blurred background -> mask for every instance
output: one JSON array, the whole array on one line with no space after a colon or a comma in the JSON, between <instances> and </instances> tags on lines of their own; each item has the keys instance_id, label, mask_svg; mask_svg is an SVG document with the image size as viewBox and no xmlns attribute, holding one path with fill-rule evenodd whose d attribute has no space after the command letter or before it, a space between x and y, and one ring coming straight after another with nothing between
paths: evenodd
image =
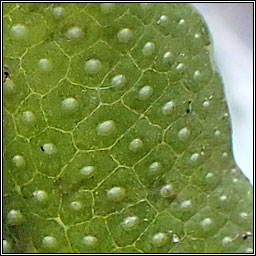
<instances>
[{"instance_id":1,"label":"blurred background","mask_svg":"<svg viewBox=\"0 0 256 256\"><path fill-rule=\"evenodd\" d=\"M192 4L204 18L212 35L213 39L216 63L220 70L223 80L225 88L224 88L231 116L233 134L232 135L234 157L237 164L253 185L253 3L194 3Z\"/></svg>"}]
</instances>

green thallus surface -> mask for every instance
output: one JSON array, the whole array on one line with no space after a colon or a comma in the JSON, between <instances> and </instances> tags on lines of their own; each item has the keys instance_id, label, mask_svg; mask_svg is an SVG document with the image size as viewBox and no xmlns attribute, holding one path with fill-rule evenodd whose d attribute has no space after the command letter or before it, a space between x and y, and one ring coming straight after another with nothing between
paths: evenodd
<instances>
[{"instance_id":1,"label":"green thallus surface","mask_svg":"<svg viewBox=\"0 0 256 256\"><path fill-rule=\"evenodd\" d=\"M212 57L212 47L207 27L201 17L188 4L116 3L3 3L3 62L8 71L3 84L3 119L4 137L3 150L4 252L27 253L57 252L62 253L122 253L126 252L149 253L253 253L252 232L252 188L236 166L232 157L230 135L230 119L223 94L222 83Z\"/></svg>"}]
</instances>

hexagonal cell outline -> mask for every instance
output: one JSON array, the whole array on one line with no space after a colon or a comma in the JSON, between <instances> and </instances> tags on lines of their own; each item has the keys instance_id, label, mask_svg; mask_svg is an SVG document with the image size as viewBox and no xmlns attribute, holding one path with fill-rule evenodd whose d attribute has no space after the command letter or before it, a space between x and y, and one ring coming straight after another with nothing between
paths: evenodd
<instances>
[{"instance_id":1,"label":"hexagonal cell outline","mask_svg":"<svg viewBox=\"0 0 256 256\"><path fill-rule=\"evenodd\" d=\"M153 71L150 70L143 73L143 75L131 90L125 94L124 99L125 104L129 106L132 110L133 109L138 112L141 113L145 112L149 107L151 107L155 100L157 100L162 94L164 89L167 87L168 83L166 75L157 73ZM150 88L145 90L144 96L141 95L143 89L141 89L147 87Z\"/></svg>"},{"instance_id":2,"label":"hexagonal cell outline","mask_svg":"<svg viewBox=\"0 0 256 256\"><path fill-rule=\"evenodd\" d=\"M45 39L47 35L47 28L42 16L35 13L31 12L29 18L26 13L21 8L17 8L11 12L10 17L12 18L4 17L3 36L3 50L6 56L20 57L26 50L27 48L37 44Z\"/></svg>"},{"instance_id":3,"label":"hexagonal cell outline","mask_svg":"<svg viewBox=\"0 0 256 256\"><path fill-rule=\"evenodd\" d=\"M178 170L173 167L167 171L164 175L158 178L154 179L148 189L148 199L153 206L159 211L169 210L170 208L171 203L175 201L181 191L187 186L189 182L188 178L181 175L179 170Z\"/></svg>"},{"instance_id":4,"label":"hexagonal cell outline","mask_svg":"<svg viewBox=\"0 0 256 256\"><path fill-rule=\"evenodd\" d=\"M74 252L79 253L104 253L104 252L113 250L115 247L113 243L113 241L108 231L106 226L105 219L100 217L94 217L91 221L84 224L78 225L71 227L68 231L68 236L73 248ZM94 239L94 243L84 243L83 239L85 236L89 236L97 239Z\"/></svg>"},{"instance_id":5,"label":"hexagonal cell outline","mask_svg":"<svg viewBox=\"0 0 256 256\"><path fill-rule=\"evenodd\" d=\"M136 247L146 253L165 253L165 252L170 250L175 244L172 239L174 233L181 240L184 234L184 228L182 222L172 217L167 213L166 212L162 212L156 217L154 221L150 226L136 242ZM161 244L154 243L153 238L156 234L160 234L158 233L164 234L166 238L166 241Z\"/></svg>"},{"instance_id":6,"label":"hexagonal cell outline","mask_svg":"<svg viewBox=\"0 0 256 256\"><path fill-rule=\"evenodd\" d=\"M57 85L60 80L65 77L67 71L69 60L63 53L59 47L53 42L46 42L36 46L28 50L28 51L22 60L22 66L25 70L27 74L27 79L32 89L36 92L43 94L48 92L52 88Z\"/></svg>"},{"instance_id":7,"label":"hexagonal cell outline","mask_svg":"<svg viewBox=\"0 0 256 256\"><path fill-rule=\"evenodd\" d=\"M104 80L103 84L101 86L98 90L101 100L104 103L111 103L119 99L136 84L137 81L141 74L141 71L138 69L129 56L126 55L121 57L121 59L118 63L114 70L110 72ZM130 75L133 74L132 76Z\"/></svg>"},{"instance_id":8,"label":"hexagonal cell outline","mask_svg":"<svg viewBox=\"0 0 256 256\"><path fill-rule=\"evenodd\" d=\"M250 200L253 205L253 200L252 195L247 195L247 197L245 197L233 208L229 218L232 220L232 223L238 226L243 228L246 231L250 231L252 226L251 224L252 222L253 217L253 213L251 209L248 209L247 203L248 201L246 200Z\"/></svg>"},{"instance_id":9,"label":"hexagonal cell outline","mask_svg":"<svg viewBox=\"0 0 256 256\"><path fill-rule=\"evenodd\" d=\"M120 58L118 52L113 48L112 48L103 41L99 41L89 49L74 56L71 61L71 67L69 71L68 77L71 81L90 87L98 87L102 82L104 78L112 69L116 64ZM92 68L96 68L93 70L88 70L88 66Z\"/></svg>"},{"instance_id":10,"label":"hexagonal cell outline","mask_svg":"<svg viewBox=\"0 0 256 256\"><path fill-rule=\"evenodd\" d=\"M29 143L22 138L18 137L9 144L7 149L5 152L4 157L7 163L10 173L16 182L20 185L27 182L32 178L36 171L33 160L30 150L30 146Z\"/></svg>"},{"instance_id":11,"label":"hexagonal cell outline","mask_svg":"<svg viewBox=\"0 0 256 256\"><path fill-rule=\"evenodd\" d=\"M33 181L22 188L22 193L26 199L26 203L30 208L30 212L32 208L32 211L42 217L47 218L52 217L56 217L58 213L58 209L61 201L61 195L58 188L58 185L55 180L38 173L33 179ZM39 190L40 196L38 193Z\"/></svg>"},{"instance_id":12,"label":"hexagonal cell outline","mask_svg":"<svg viewBox=\"0 0 256 256\"><path fill-rule=\"evenodd\" d=\"M3 208L3 224L5 231L7 227L8 230L9 228L9 232L12 232L18 235L24 235L21 233L24 233L22 228L19 228L28 222L30 218L30 212L29 207L26 203L26 200L22 194L20 193L15 189L3 197L3 203L6 207ZM15 217L15 215L20 217L16 218L17 222L15 222ZM14 214L10 214L10 213L13 209L14 210ZM8 215L13 217L13 218L8 217ZM14 221L11 221L12 218ZM15 210L17 214L15 214Z\"/></svg>"},{"instance_id":13,"label":"hexagonal cell outline","mask_svg":"<svg viewBox=\"0 0 256 256\"><path fill-rule=\"evenodd\" d=\"M18 132L22 135L28 138L29 138L41 132L45 129L47 125L40 107L41 103L41 97L37 95L33 94L32 95L22 102L17 113L15 115L15 119L17 127Z\"/></svg>"},{"instance_id":14,"label":"hexagonal cell outline","mask_svg":"<svg viewBox=\"0 0 256 256\"><path fill-rule=\"evenodd\" d=\"M32 215L30 222L27 227L26 230L27 233L25 237L28 237L28 233L29 234L37 234L35 235L29 236L32 240L32 242L37 249L38 253L55 253L53 252L62 253L69 253L71 252L68 241L67 241L63 227L53 220L48 220ZM51 243L52 239L55 242ZM47 240L46 237L50 237Z\"/></svg>"},{"instance_id":15,"label":"hexagonal cell outline","mask_svg":"<svg viewBox=\"0 0 256 256\"><path fill-rule=\"evenodd\" d=\"M179 154L183 153L196 138L204 131L202 126L200 122L195 115L191 114L193 115L187 115L184 117L179 118L179 119L172 123L172 124L166 131L164 141L170 145L174 149L177 154Z\"/></svg>"},{"instance_id":16,"label":"hexagonal cell outline","mask_svg":"<svg viewBox=\"0 0 256 256\"><path fill-rule=\"evenodd\" d=\"M203 165L196 169L196 170L191 177L191 184L196 186L200 188L203 191L208 194L215 190L215 189L219 184L221 180L223 177L224 171L223 173L224 168L220 167L221 166L216 165L216 161L211 159L208 159Z\"/></svg>"},{"instance_id":17,"label":"hexagonal cell outline","mask_svg":"<svg viewBox=\"0 0 256 256\"><path fill-rule=\"evenodd\" d=\"M207 86L210 82L214 73L210 57L211 53L210 50L208 50L202 49L200 52L191 59L187 59L184 63L185 67L184 70L184 74L183 78L184 84L188 90L192 91L196 93L203 90L205 86Z\"/></svg>"},{"instance_id":18,"label":"hexagonal cell outline","mask_svg":"<svg viewBox=\"0 0 256 256\"><path fill-rule=\"evenodd\" d=\"M84 222L92 218L92 203L93 201L91 193L87 191L77 191L76 193L68 194L64 194L62 198L62 202L60 212L60 216L62 220L64 223L69 225Z\"/></svg>"},{"instance_id":19,"label":"hexagonal cell outline","mask_svg":"<svg viewBox=\"0 0 256 256\"><path fill-rule=\"evenodd\" d=\"M66 53L70 56L75 55L84 50L89 48L101 39L103 31L102 27L97 24L82 8L79 11L77 6L73 5L75 7L75 11L72 11L72 6L64 6L63 10L63 14L58 17L54 14L54 8L49 15L52 21L51 24L51 28L52 38L58 43L65 53ZM74 20L74 16L77 18ZM59 20L62 22L57 22Z\"/></svg>"},{"instance_id":20,"label":"hexagonal cell outline","mask_svg":"<svg viewBox=\"0 0 256 256\"><path fill-rule=\"evenodd\" d=\"M215 253L231 253L236 252L239 248L241 246L245 243L245 241L242 237L243 234L247 231L253 232L252 229L248 230L244 230L238 226L237 226L230 221L228 221L219 231L214 237L212 237L206 241L206 248L205 252L208 253L208 252ZM249 237L248 239L249 241L253 238ZM252 240L251 243L249 244L252 244Z\"/></svg>"},{"instance_id":21,"label":"hexagonal cell outline","mask_svg":"<svg viewBox=\"0 0 256 256\"><path fill-rule=\"evenodd\" d=\"M71 134L66 134L52 129L48 129L41 134L36 136L31 139L31 149L33 156L34 161L38 171L43 173L49 176L55 176L60 173L61 169L73 156L75 152L75 148L72 142Z\"/></svg>"},{"instance_id":22,"label":"hexagonal cell outline","mask_svg":"<svg viewBox=\"0 0 256 256\"><path fill-rule=\"evenodd\" d=\"M154 69L160 72L168 72L170 81L175 82L179 81L182 77L183 77L185 64L189 63L190 62L193 55L190 53L184 40L180 38L174 38L170 36L168 36L163 38L159 42L158 47L156 50L156 57L153 66ZM183 64L182 68L178 69L175 68L181 63Z\"/></svg>"},{"instance_id":23,"label":"hexagonal cell outline","mask_svg":"<svg viewBox=\"0 0 256 256\"><path fill-rule=\"evenodd\" d=\"M161 34L154 30L153 31L151 26L145 28L145 31L142 36L138 41L135 46L131 51L131 54L133 57L138 66L142 69L146 69L151 67L154 63L154 62L157 57L159 50L159 48L162 43L163 38L162 38Z\"/></svg>"},{"instance_id":24,"label":"hexagonal cell outline","mask_svg":"<svg viewBox=\"0 0 256 256\"><path fill-rule=\"evenodd\" d=\"M183 220L181 221L186 221L196 213L197 213L198 209L205 207L207 203L207 195L201 191L201 190L196 187L189 185L183 189L177 196L168 209L172 215L179 219Z\"/></svg>"},{"instance_id":25,"label":"hexagonal cell outline","mask_svg":"<svg viewBox=\"0 0 256 256\"><path fill-rule=\"evenodd\" d=\"M139 236L149 225L154 218L156 213L154 209L145 201L139 203L127 208L120 213L115 213L107 218L108 225L111 235L119 247L124 247L133 243ZM133 217L137 218L137 223L133 224L135 225L129 229L125 229L123 226L124 220L129 217Z\"/></svg>"},{"instance_id":26,"label":"hexagonal cell outline","mask_svg":"<svg viewBox=\"0 0 256 256\"><path fill-rule=\"evenodd\" d=\"M213 236L218 232L221 227L223 227L226 222L226 216L220 213L216 210L211 207L207 206L198 211L198 212L185 223L185 229L187 233L187 235L189 235L194 238L201 238L206 239ZM206 220L204 219L208 219L212 220L208 222L210 224L206 225L203 225L203 220Z\"/></svg>"},{"instance_id":27,"label":"hexagonal cell outline","mask_svg":"<svg viewBox=\"0 0 256 256\"><path fill-rule=\"evenodd\" d=\"M209 138L206 136L199 136L187 149L177 160L175 164L175 168L179 170L181 174L187 176L191 176L196 170L198 168L209 160L213 151L213 149L210 143L209 142Z\"/></svg>"},{"instance_id":28,"label":"hexagonal cell outline","mask_svg":"<svg viewBox=\"0 0 256 256\"><path fill-rule=\"evenodd\" d=\"M160 143L161 137L160 139L161 130L157 127L150 125L147 120L143 118L137 121L135 125L131 127L127 133L119 140L111 150L114 157L122 164L129 166L133 165L141 159L148 153L156 146ZM138 143L138 148L137 146Z\"/></svg>"},{"instance_id":29,"label":"hexagonal cell outline","mask_svg":"<svg viewBox=\"0 0 256 256\"><path fill-rule=\"evenodd\" d=\"M149 155L137 164L136 164L134 168L140 180L145 186L150 188L153 183L155 183L155 181L160 179L163 175L170 171L171 173L171 169L174 163L176 158L174 152L166 145L161 144L155 148L154 149Z\"/></svg>"},{"instance_id":30,"label":"hexagonal cell outline","mask_svg":"<svg viewBox=\"0 0 256 256\"><path fill-rule=\"evenodd\" d=\"M94 191L95 205L94 209L96 215L100 215L104 216L111 213L122 210L124 208L128 205L136 203L140 200L146 198L146 192L142 185L138 182L134 173L131 169L119 167L109 178L107 178L104 182L98 189ZM107 193L113 188L120 188L122 191L122 195L118 198L114 199Z\"/></svg>"},{"instance_id":31,"label":"hexagonal cell outline","mask_svg":"<svg viewBox=\"0 0 256 256\"><path fill-rule=\"evenodd\" d=\"M53 89L50 93L43 97L42 104L49 125L53 127L59 128L63 130L72 130L77 123L89 115L99 104L99 100L97 94L94 90L87 90L81 86L72 84L66 80L63 80L57 87Z\"/></svg>"},{"instance_id":32,"label":"hexagonal cell outline","mask_svg":"<svg viewBox=\"0 0 256 256\"><path fill-rule=\"evenodd\" d=\"M181 82L172 83L163 91L162 96L158 98L156 102L153 103L150 109L145 113L153 123L160 125L163 129L166 128L176 120L181 117L186 116L194 112L188 113L186 112L189 107L189 103L190 101L194 102L194 95L183 88Z\"/></svg>"},{"instance_id":33,"label":"hexagonal cell outline","mask_svg":"<svg viewBox=\"0 0 256 256\"><path fill-rule=\"evenodd\" d=\"M65 193L69 193L70 190L74 192L74 193L79 190L84 189L86 190L93 189L109 175L117 166L117 165L111 157L108 151L98 151L96 152L87 152L89 153L80 152L76 155L72 161L65 169L60 178L60 189ZM82 170L83 168L87 168L88 171L84 173Z\"/></svg>"},{"instance_id":34,"label":"hexagonal cell outline","mask_svg":"<svg viewBox=\"0 0 256 256\"><path fill-rule=\"evenodd\" d=\"M143 24L133 16L128 13L125 13L124 15L115 20L107 25L104 31L103 38L104 42L105 41L112 47L123 53L129 52L136 43L138 39L144 32L144 28ZM126 29L122 32L126 32L130 35L126 37L126 33L125 34L124 38L121 34L123 29Z\"/></svg>"},{"instance_id":35,"label":"hexagonal cell outline","mask_svg":"<svg viewBox=\"0 0 256 256\"><path fill-rule=\"evenodd\" d=\"M112 105L103 105L98 109L90 116L79 124L74 131L74 138L79 149L88 150L106 148L110 146L133 125L138 118L136 114L129 110L125 107L119 102ZM111 134L104 136L99 134L99 132L97 129L98 126L107 121L113 121L113 130Z\"/></svg>"},{"instance_id":36,"label":"hexagonal cell outline","mask_svg":"<svg viewBox=\"0 0 256 256\"><path fill-rule=\"evenodd\" d=\"M221 182L217 188L209 195L208 202L209 206L216 208L221 212L227 215L228 216L232 213L231 209L234 209L237 205L237 203L244 199L247 195L247 189L244 188L246 187L241 186L240 189L236 188L237 193L233 192L234 183L230 180L226 178L225 179L226 175L225 177L222 178Z\"/></svg>"}]
</instances>

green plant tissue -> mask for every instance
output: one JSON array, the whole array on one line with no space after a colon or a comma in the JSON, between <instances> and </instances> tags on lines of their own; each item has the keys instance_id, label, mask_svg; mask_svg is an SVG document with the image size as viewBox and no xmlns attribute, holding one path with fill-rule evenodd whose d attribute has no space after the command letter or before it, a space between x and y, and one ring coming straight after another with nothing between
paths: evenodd
<instances>
[{"instance_id":1,"label":"green plant tissue","mask_svg":"<svg viewBox=\"0 0 256 256\"><path fill-rule=\"evenodd\" d=\"M214 63L211 39L206 25L200 16L189 4L179 3L3 3L3 216L3 252L19 253L253 253L253 189L235 163L232 156L230 118L223 92L222 81Z\"/></svg>"}]
</instances>

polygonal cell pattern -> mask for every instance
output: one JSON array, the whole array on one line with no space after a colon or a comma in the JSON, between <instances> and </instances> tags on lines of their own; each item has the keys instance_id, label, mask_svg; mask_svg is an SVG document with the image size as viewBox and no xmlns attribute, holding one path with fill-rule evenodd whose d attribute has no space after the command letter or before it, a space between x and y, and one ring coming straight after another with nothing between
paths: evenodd
<instances>
[{"instance_id":1,"label":"polygonal cell pattern","mask_svg":"<svg viewBox=\"0 0 256 256\"><path fill-rule=\"evenodd\" d=\"M33 3L5 4L3 13L4 25L4 61L6 76L3 84L4 130L4 212L6 229L3 244L5 252L70 253L153 253L252 252L250 235L252 212L243 199L251 200L252 195L230 157L229 118L222 91L220 78L212 64L208 31L203 21L187 4L123 3ZM232 194L231 190L237 188L242 192ZM240 237L246 233L249 238L244 240Z\"/></svg>"}]
</instances>

